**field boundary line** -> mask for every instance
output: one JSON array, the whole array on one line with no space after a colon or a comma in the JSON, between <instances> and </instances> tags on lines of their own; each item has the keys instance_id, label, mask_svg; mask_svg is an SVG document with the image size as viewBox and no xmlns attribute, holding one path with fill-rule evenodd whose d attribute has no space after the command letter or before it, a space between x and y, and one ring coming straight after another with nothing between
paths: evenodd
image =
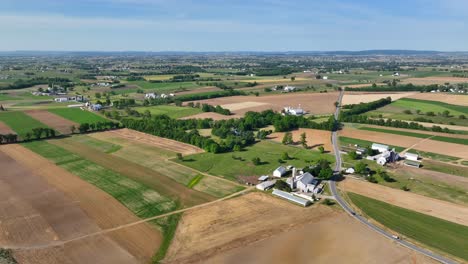
<instances>
[{"instance_id":1,"label":"field boundary line","mask_svg":"<svg viewBox=\"0 0 468 264\"><path fill-rule=\"evenodd\" d=\"M402 151L401 150L401 154L404 154L418 145L426 141L431 139L432 138L436 136L434 135L426 138L425 138L418 142L407 148Z\"/></svg>"}]
</instances>

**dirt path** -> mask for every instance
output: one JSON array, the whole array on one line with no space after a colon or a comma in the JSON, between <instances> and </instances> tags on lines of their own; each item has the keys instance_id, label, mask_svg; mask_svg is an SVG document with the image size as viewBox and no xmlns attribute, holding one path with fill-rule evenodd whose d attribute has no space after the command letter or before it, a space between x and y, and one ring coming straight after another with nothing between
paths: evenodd
<instances>
[{"instance_id":1,"label":"dirt path","mask_svg":"<svg viewBox=\"0 0 468 264\"><path fill-rule=\"evenodd\" d=\"M430 137L423 139L416 143L403 150L400 154L402 156L407 152L418 145L419 144L423 143L428 140L429 140L435 136L430 136Z\"/></svg>"},{"instance_id":2,"label":"dirt path","mask_svg":"<svg viewBox=\"0 0 468 264\"><path fill-rule=\"evenodd\" d=\"M42 123L58 131L62 134L71 134L71 126L76 126L74 127L78 128L79 124L71 121L60 116L54 114L45 110L29 110L25 111L25 113L33 118L38 120Z\"/></svg>"},{"instance_id":3,"label":"dirt path","mask_svg":"<svg viewBox=\"0 0 468 264\"><path fill-rule=\"evenodd\" d=\"M348 178L338 184L341 190L348 192L352 192L401 207L432 216L456 223L468 226L468 207L439 200L424 196L371 183L356 179Z\"/></svg>"},{"instance_id":4,"label":"dirt path","mask_svg":"<svg viewBox=\"0 0 468 264\"><path fill-rule=\"evenodd\" d=\"M210 201L215 199L213 196L191 189L179 183L174 180L151 169L129 161L125 159L112 155L107 155L95 150L92 148L70 139L63 139L59 140L50 140L49 142L59 146L88 159L97 164L126 176L130 178L141 182L147 185L162 195L171 197L175 200L179 200L185 206L191 206Z\"/></svg>"}]
</instances>

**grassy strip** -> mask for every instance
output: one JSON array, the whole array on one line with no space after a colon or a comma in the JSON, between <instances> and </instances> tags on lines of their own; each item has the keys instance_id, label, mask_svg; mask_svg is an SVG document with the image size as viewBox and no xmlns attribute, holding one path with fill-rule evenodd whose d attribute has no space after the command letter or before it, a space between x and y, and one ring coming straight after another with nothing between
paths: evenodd
<instances>
[{"instance_id":1,"label":"grassy strip","mask_svg":"<svg viewBox=\"0 0 468 264\"><path fill-rule=\"evenodd\" d=\"M455 165L452 165L435 161L429 161L427 160L423 162L423 168L429 170L435 171L448 174L453 175L464 177L468 177L468 169L464 167Z\"/></svg>"},{"instance_id":2,"label":"grassy strip","mask_svg":"<svg viewBox=\"0 0 468 264\"><path fill-rule=\"evenodd\" d=\"M134 108L137 112L143 113L147 110L153 115L160 115L164 114L176 119L197 114L202 113L202 110L199 108L186 107L182 107L167 105L161 105L159 106L138 107Z\"/></svg>"},{"instance_id":3,"label":"grassy strip","mask_svg":"<svg viewBox=\"0 0 468 264\"><path fill-rule=\"evenodd\" d=\"M161 219L157 219L151 222L159 226L160 226L161 230L163 234L163 240L157 252L153 257L151 263L156 264L163 260L166 255L168 250L176 231L179 220L180 221L182 214L174 214L167 217Z\"/></svg>"},{"instance_id":4,"label":"grassy strip","mask_svg":"<svg viewBox=\"0 0 468 264\"><path fill-rule=\"evenodd\" d=\"M439 141L458 144L468 145L468 140L466 139L449 137L441 136L434 136L427 134L417 133L406 131L395 130L378 128L370 127L361 127L360 130L364 130L378 132L383 133L394 134L413 137L422 138L427 138L432 137L431 140Z\"/></svg>"},{"instance_id":5,"label":"grassy strip","mask_svg":"<svg viewBox=\"0 0 468 264\"><path fill-rule=\"evenodd\" d=\"M176 203L168 198L160 195L160 194L147 186L137 181L130 179L123 175L101 166L94 163L68 151L62 148L44 141L38 141L36 142L26 143L22 144L29 149L50 160L59 163L62 168L90 183L112 196L140 218L144 218L162 214L176 209Z\"/></svg>"},{"instance_id":6,"label":"grassy strip","mask_svg":"<svg viewBox=\"0 0 468 264\"><path fill-rule=\"evenodd\" d=\"M353 203L362 210L365 214L391 229L405 236L420 242L434 248L448 253L468 261L468 239L468 227L441 219L416 212L369 198L353 193L348 193Z\"/></svg>"},{"instance_id":7,"label":"grassy strip","mask_svg":"<svg viewBox=\"0 0 468 264\"><path fill-rule=\"evenodd\" d=\"M354 145L356 144L362 147L364 147L371 146L373 142L374 143L385 144L386 146L387 144L379 142L374 142L358 139L346 137L339 137L340 143L343 145L347 145L349 144ZM391 148L395 148L395 150L399 152L404 150L406 148L398 146L394 146L388 145Z\"/></svg>"},{"instance_id":8,"label":"grassy strip","mask_svg":"<svg viewBox=\"0 0 468 264\"><path fill-rule=\"evenodd\" d=\"M58 108L54 109L48 109L48 111L58 115L64 118L77 123L80 124L85 123L90 123L105 122L110 121L98 115L88 111L79 109L80 108Z\"/></svg>"},{"instance_id":9,"label":"grassy strip","mask_svg":"<svg viewBox=\"0 0 468 264\"><path fill-rule=\"evenodd\" d=\"M435 107L430 107L432 106L437 106L437 108L445 108L452 111L459 112L464 114L468 114L468 108L464 106L450 104L442 102L436 101L425 100L406 98L401 98L396 102L400 101L401 102L405 104L403 105L412 105L412 107L417 107L420 105L426 108L420 110L425 111L425 110L429 111ZM435 110L436 111L439 109Z\"/></svg>"},{"instance_id":10,"label":"grassy strip","mask_svg":"<svg viewBox=\"0 0 468 264\"><path fill-rule=\"evenodd\" d=\"M21 137L24 138L27 132L31 132L33 128L49 128L48 126L35 119L21 111L15 111L11 112L4 112L0 113L0 121L4 122L7 125L13 130Z\"/></svg>"},{"instance_id":11,"label":"grassy strip","mask_svg":"<svg viewBox=\"0 0 468 264\"><path fill-rule=\"evenodd\" d=\"M200 182L203 177L203 175L199 174L197 175L191 179L191 180L187 185L187 187L192 188Z\"/></svg>"}]
</instances>

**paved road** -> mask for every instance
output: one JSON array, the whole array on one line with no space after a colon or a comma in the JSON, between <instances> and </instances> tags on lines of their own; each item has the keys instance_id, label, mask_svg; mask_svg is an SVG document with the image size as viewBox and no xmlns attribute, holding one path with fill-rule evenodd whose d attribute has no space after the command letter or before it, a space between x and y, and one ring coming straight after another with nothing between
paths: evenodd
<instances>
[{"instance_id":1,"label":"paved road","mask_svg":"<svg viewBox=\"0 0 468 264\"><path fill-rule=\"evenodd\" d=\"M361 216L356 214L353 210L341 196L337 190L335 180L330 180L330 188L331 192L335 199L342 208L351 216L368 227L386 237L392 240L401 245L425 255L433 259L442 263L451 264L456 262L441 256L435 254L429 251L403 240L393 238L391 234L371 223L365 218ZM341 165L342 163L339 145L337 141L337 132L332 132L332 142L334 150L336 160L335 173L335 179L339 176L338 174L342 169ZM340 108L338 105L334 114L335 118L338 119ZM343 98L343 92L341 90L338 102L341 104L342 96Z\"/></svg>"}]
</instances>

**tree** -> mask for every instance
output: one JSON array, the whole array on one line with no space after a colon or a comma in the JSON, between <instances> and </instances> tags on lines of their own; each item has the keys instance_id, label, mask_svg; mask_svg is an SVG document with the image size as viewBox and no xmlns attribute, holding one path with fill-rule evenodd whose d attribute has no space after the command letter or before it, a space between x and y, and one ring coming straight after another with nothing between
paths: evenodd
<instances>
[{"instance_id":1,"label":"tree","mask_svg":"<svg viewBox=\"0 0 468 264\"><path fill-rule=\"evenodd\" d=\"M39 139L41 138L44 131L43 132L43 128L33 128L32 131L33 136L34 134L35 139Z\"/></svg>"},{"instance_id":2,"label":"tree","mask_svg":"<svg viewBox=\"0 0 468 264\"><path fill-rule=\"evenodd\" d=\"M301 145L305 148L307 148L307 145L306 134L305 132L301 134L300 137L300 141Z\"/></svg>"},{"instance_id":3,"label":"tree","mask_svg":"<svg viewBox=\"0 0 468 264\"><path fill-rule=\"evenodd\" d=\"M290 79L292 80L290 81L295 81L296 77L294 76L293 75Z\"/></svg>"},{"instance_id":4,"label":"tree","mask_svg":"<svg viewBox=\"0 0 468 264\"><path fill-rule=\"evenodd\" d=\"M367 166L364 162L360 161L362 162L358 162L355 166L355 169L356 173L361 174L365 174L367 170Z\"/></svg>"},{"instance_id":5,"label":"tree","mask_svg":"<svg viewBox=\"0 0 468 264\"><path fill-rule=\"evenodd\" d=\"M291 192L292 191L290 185L285 182L281 180L277 180L274 187L275 188L279 190L287 192Z\"/></svg>"},{"instance_id":6,"label":"tree","mask_svg":"<svg viewBox=\"0 0 468 264\"><path fill-rule=\"evenodd\" d=\"M73 126L70 126L70 130L72 134L74 134L76 130L77 129L75 125L71 125Z\"/></svg>"},{"instance_id":7,"label":"tree","mask_svg":"<svg viewBox=\"0 0 468 264\"><path fill-rule=\"evenodd\" d=\"M462 114L463 115L459 115L459 119L466 119L466 116Z\"/></svg>"},{"instance_id":8,"label":"tree","mask_svg":"<svg viewBox=\"0 0 468 264\"><path fill-rule=\"evenodd\" d=\"M255 157L252 159L252 163L256 166L257 166L261 164L261 159L259 157Z\"/></svg>"},{"instance_id":9,"label":"tree","mask_svg":"<svg viewBox=\"0 0 468 264\"><path fill-rule=\"evenodd\" d=\"M242 151L241 150L241 146L236 144L235 146L234 144L233 151L238 152Z\"/></svg>"},{"instance_id":10,"label":"tree","mask_svg":"<svg viewBox=\"0 0 468 264\"><path fill-rule=\"evenodd\" d=\"M352 151L348 153L348 155L351 159L356 160L360 157L359 156L355 151Z\"/></svg>"},{"instance_id":11,"label":"tree","mask_svg":"<svg viewBox=\"0 0 468 264\"><path fill-rule=\"evenodd\" d=\"M102 97L101 94L102 93L96 92L95 95L96 98L99 99Z\"/></svg>"},{"instance_id":12,"label":"tree","mask_svg":"<svg viewBox=\"0 0 468 264\"><path fill-rule=\"evenodd\" d=\"M5 111L5 107L4 109L3 105L0 105L0 111Z\"/></svg>"},{"instance_id":13,"label":"tree","mask_svg":"<svg viewBox=\"0 0 468 264\"><path fill-rule=\"evenodd\" d=\"M418 115L421 114L421 110L417 109L416 112Z\"/></svg>"},{"instance_id":14,"label":"tree","mask_svg":"<svg viewBox=\"0 0 468 264\"><path fill-rule=\"evenodd\" d=\"M32 138L32 136L31 132L27 132L25 135L25 140L28 141Z\"/></svg>"},{"instance_id":15,"label":"tree","mask_svg":"<svg viewBox=\"0 0 468 264\"><path fill-rule=\"evenodd\" d=\"M319 146L318 149L320 152L321 153L323 154L325 151L324 147L323 146Z\"/></svg>"},{"instance_id":16,"label":"tree","mask_svg":"<svg viewBox=\"0 0 468 264\"><path fill-rule=\"evenodd\" d=\"M290 132L286 132L284 135L282 142L285 145L289 145L293 143L292 133Z\"/></svg>"},{"instance_id":17,"label":"tree","mask_svg":"<svg viewBox=\"0 0 468 264\"><path fill-rule=\"evenodd\" d=\"M178 160L183 161L183 155L181 153L177 153L176 156Z\"/></svg>"},{"instance_id":18,"label":"tree","mask_svg":"<svg viewBox=\"0 0 468 264\"><path fill-rule=\"evenodd\" d=\"M412 114L411 110L407 109L403 111L404 114L408 114L411 115Z\"/></svg>"},{"instance_id":19,"label":"tree","mask_svg":"<svg viewBox=\"0 0 468 264\"><path fill-rule=\"evenodd\" d=\"M324 168L320 170L318 177L322 179L326 180L330 179L333 175L333 171L329 166L328 168Z\"/></svg>"},{"instance_id":20,"label":"tree","mask_svg":"<svg viewBox=\"0 0 468 264\"><path fill-rule=\"evenodd\" d=\"M334 104L335 107L338 107L339 103L338 101L335 101Z\"/></svg>"},{"instance_id":21,"label":"tree","mask_svg":"<svg viewBox=\"0 0 468 264\"><path fill-rule=\"evenodd\" d=\"M288 153L287 152L283 152L281 160L282 159L283 160L287 160L291 159Z\"/></svg>"}]
</instances>

